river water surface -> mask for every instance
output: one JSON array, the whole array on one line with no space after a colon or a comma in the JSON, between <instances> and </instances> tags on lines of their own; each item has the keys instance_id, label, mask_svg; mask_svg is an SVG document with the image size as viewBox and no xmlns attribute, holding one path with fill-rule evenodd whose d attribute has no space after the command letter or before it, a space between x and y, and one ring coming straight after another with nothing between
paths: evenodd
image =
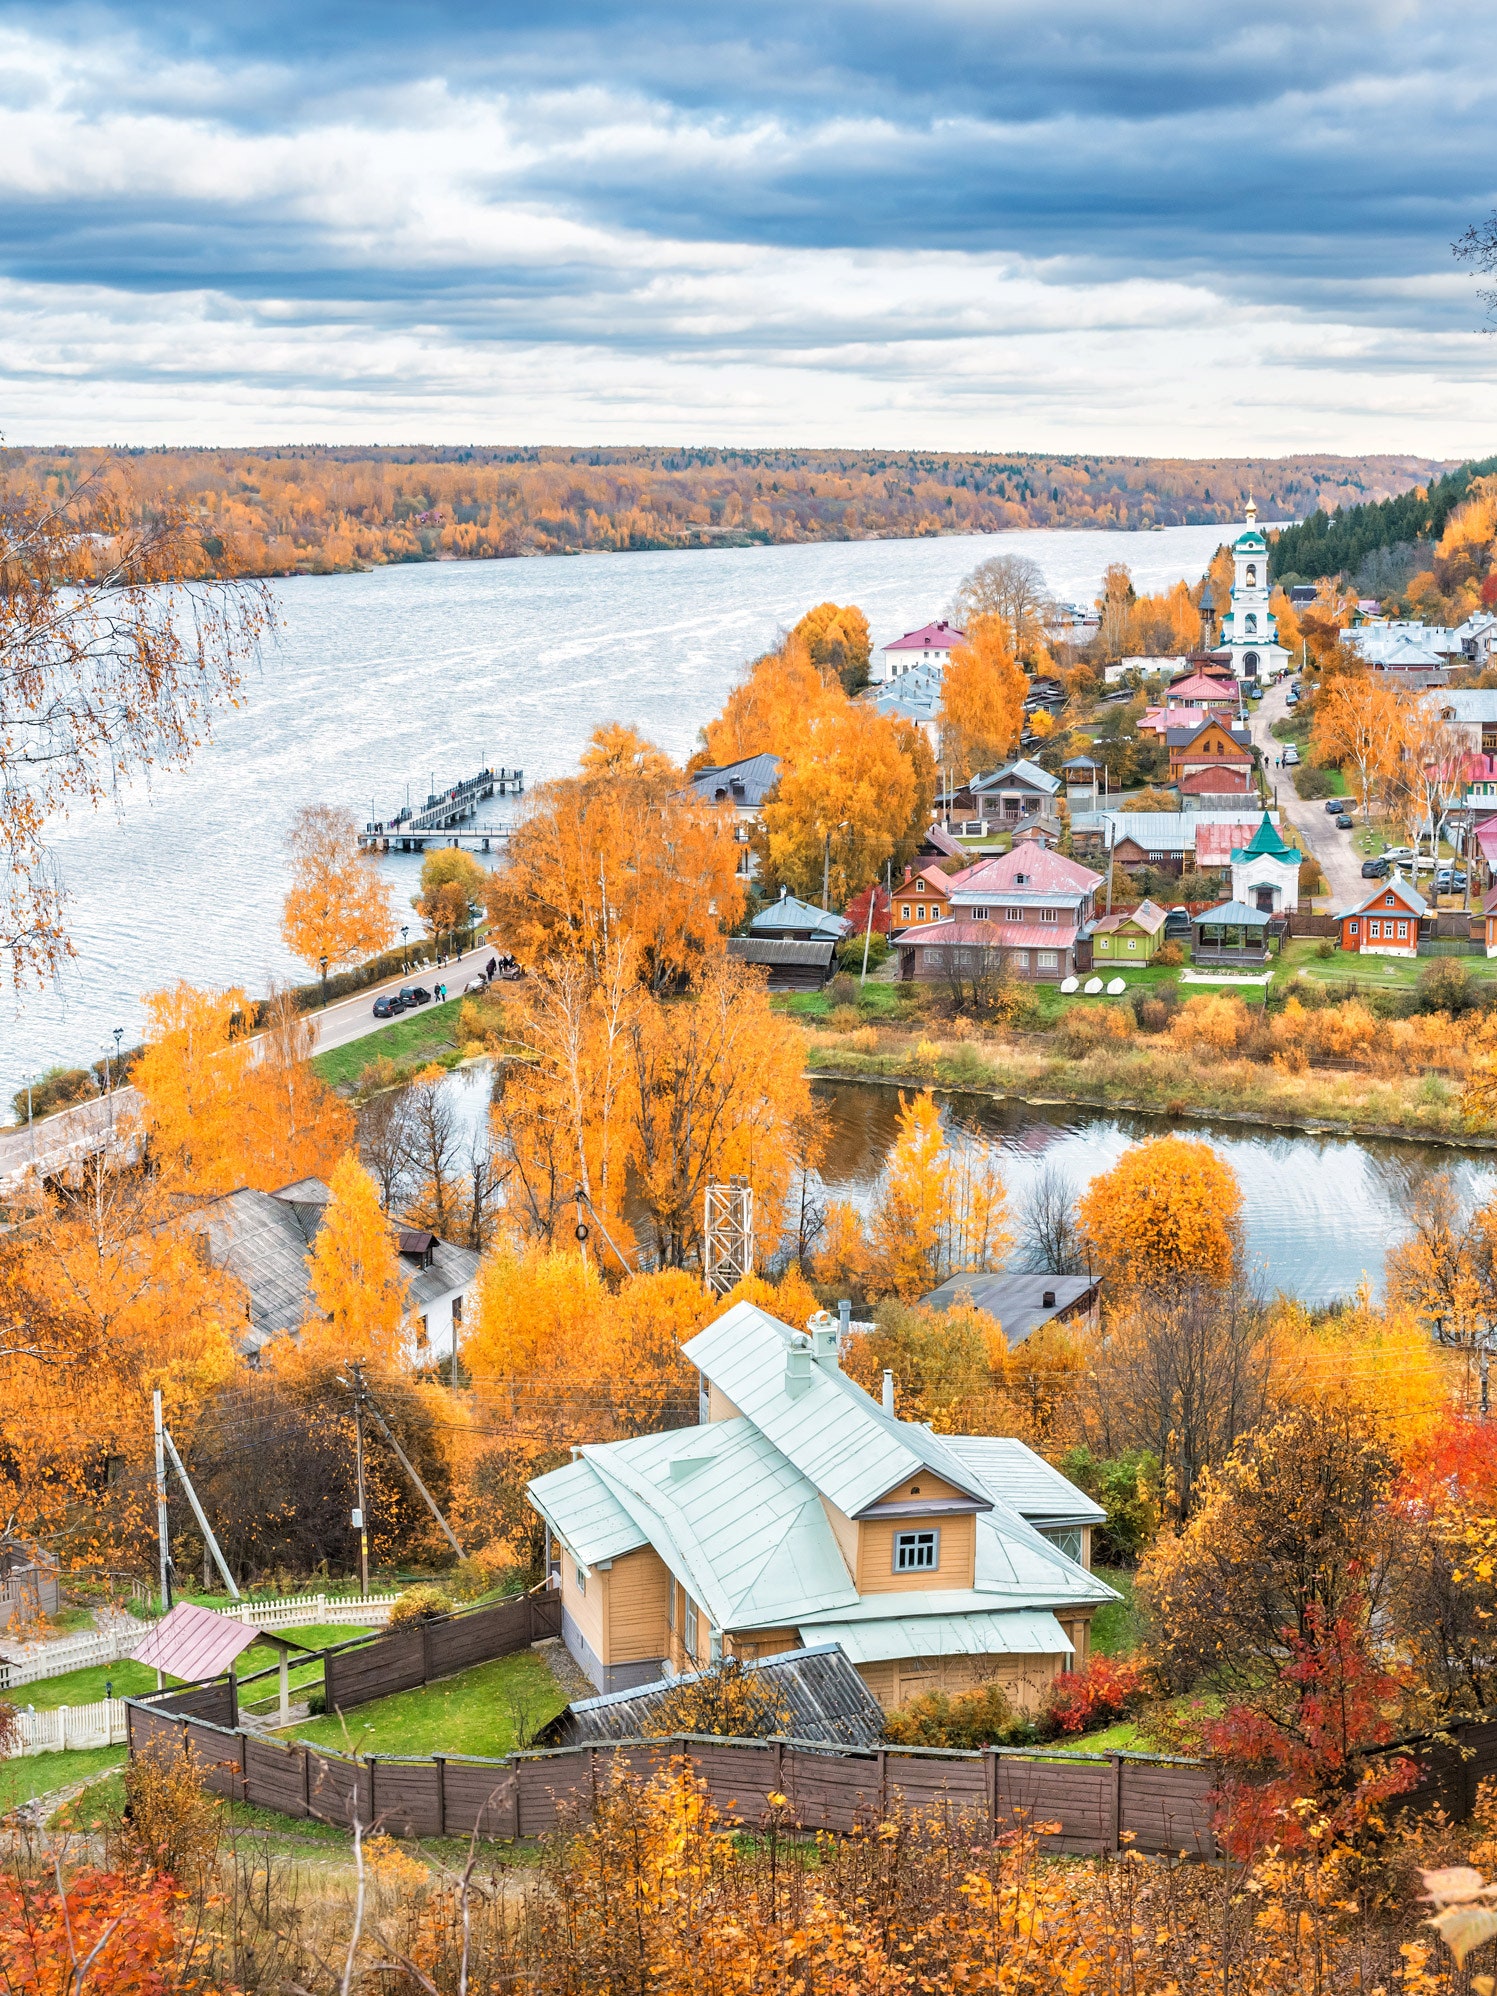
<instances>
[{"instance_id":1,"label":"river water surface","mask_svg":"<svg viewBox=\"0 0 1497 1996\"><path fill-rule=\"evenodd\" d=\"M120 812L79 813L53 833L79 955L57 990L27 997L18 1014L0 1010L0 1100L46 1066L95 1059L115 1025L129 1046L140 1038L140 994L178 979L263 990L269 978L307 977L279 941L286 829L296 809L311 801L345 805L362 817L390 812L406 797L490 763L523 767L530 783L571 772L592 729L619 718L684 757L745 665L809 607L828 598L863 606L876 644L944 614L958 582L977 562L1002 551L1032 554L1062 600L1090 600L1109 561L1129 562L1139 586L1154 590L1201 573L1224 532L1215 526L1137 533L1061 532L393 566L355 575L297 579L275 585L283 629L207 749L186 769L126 794ZM408 895L419 861L386 862Z\"/></svg>"}]
</instances>

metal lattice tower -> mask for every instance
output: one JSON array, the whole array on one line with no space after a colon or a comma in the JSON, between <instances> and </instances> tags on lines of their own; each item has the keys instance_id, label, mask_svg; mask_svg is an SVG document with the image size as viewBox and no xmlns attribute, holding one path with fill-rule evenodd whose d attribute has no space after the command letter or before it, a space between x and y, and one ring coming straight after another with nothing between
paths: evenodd
<instances>
[{"instance_id":1,"label":"metal lattice tower","mask_svg":"<svg viewBox=\"0 0 1497 1996\"><path fill-rule=\"evenodd\" d=\"M747 1180L736 1176L725 1185L708 1185L705 1200L704 1270L707 1287L719 1294L725 1294L753 1270L753 1194Z\"/></svg>"}]
</instances>

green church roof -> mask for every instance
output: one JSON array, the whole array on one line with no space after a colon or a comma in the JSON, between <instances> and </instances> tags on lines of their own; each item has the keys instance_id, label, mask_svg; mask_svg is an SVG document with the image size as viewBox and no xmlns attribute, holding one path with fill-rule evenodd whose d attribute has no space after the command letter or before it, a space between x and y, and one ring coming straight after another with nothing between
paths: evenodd
<instances>
[{"instance_id":1,"label":"green church roof","mask_svg":"<svg viewBox=\"0 0 1497 1996\"><path fill-rule=\"evenodd\" d=\"M1288 863L1298 861L1303 857L1299 850L1289 847L1274 826L1269 813L1265 810L1260 824L1248 846L1232 851L1233 860L1266 856Z\"/></svg>"}]
</instances>

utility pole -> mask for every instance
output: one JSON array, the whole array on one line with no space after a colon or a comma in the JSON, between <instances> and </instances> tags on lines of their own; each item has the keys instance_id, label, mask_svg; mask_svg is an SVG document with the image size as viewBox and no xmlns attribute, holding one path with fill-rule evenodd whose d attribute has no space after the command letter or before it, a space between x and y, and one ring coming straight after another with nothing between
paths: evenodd
<instances>
[{"instance_id":1,"label":"utility pole","mask_svg":"<svg viewBox=\"0 0 1497 1996\"><path fill-rule=\"evenodd\" d=\"M368 1538L364 1468L363 1419L364 1386L360 1364L351 1364L349 1369L353 1377L353 1388L356 1441L356 1489L357 1505L353 1521L359 1535L360 1598L367 1598L369 1591L368 1568Z\"/></svg>"},{"instance_id":2,"label":"utility pole","mask_svg":"<svg viewBox=\"0 0 1497 1996\"><path fill-rule=\"evenodd\" d=\"M866 984L869 950L871 938L871 926L874 902L876 898L877 884L875 879L869 886L869 904L867 918L860 984Z\"/></svg>"},{"instance_id":3,"label":"utility pole","mask_svg":"<svg viewBox=\"0 0 1497 1996\"><path fill-rule=\"evenodd\" d=\"M167 1505L162 1391L158 1388L153 1391L154 1452L158 1534L160 1597L163 1612L172 1607L171 1594L169 1537L169 1525Z\"/></svg>"},{"instance_id":4,"label":"utility pole","mask_svg":"<svg viewBox=\"0 0 1497 1996\"><path fill-rule=\"evenodd\" d=\"M159 1440L164 1447L178 1476L204 1540L205 1554L205 1586L207 1579L207 1566L209 1554L217 1565L232 1599L241 1599L239 1590L205 1514L169 1430L162 1424L158 1429Z\"/></svg>"}]
</instances>

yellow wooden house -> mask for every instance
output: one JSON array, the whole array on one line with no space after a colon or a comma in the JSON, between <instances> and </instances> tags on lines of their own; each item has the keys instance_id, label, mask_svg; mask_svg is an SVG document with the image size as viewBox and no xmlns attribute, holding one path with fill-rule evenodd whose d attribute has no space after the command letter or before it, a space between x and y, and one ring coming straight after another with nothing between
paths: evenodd
<instances>
[{"instance_id":1,"label":"yellow wooden house","mask_svg":"<svg viewBox=\"0 0 1497 1996\"><path fill-rule=\"evenodd\" d=\"M841 1371L835 1324L800 1332L750 1303L737 1304L683 1347L703 1382L703 1424L579 1449L573 1462L530 1483L529 1499L546 1523L554 1554L547 1566L562 1598L564 1641L599 1691L623 1690L736 1655L750 1659L836 1641L886 1709L926 1690L998 1680L1017 1707L1032 1710L1055 1675L1086 1660L1092 1613L1114 1593L1090 1572L1090 1534L1106 1513L1022 1443L1005 1437L939 1435L895 1416Z\"/></svg>"}]
</instances>

